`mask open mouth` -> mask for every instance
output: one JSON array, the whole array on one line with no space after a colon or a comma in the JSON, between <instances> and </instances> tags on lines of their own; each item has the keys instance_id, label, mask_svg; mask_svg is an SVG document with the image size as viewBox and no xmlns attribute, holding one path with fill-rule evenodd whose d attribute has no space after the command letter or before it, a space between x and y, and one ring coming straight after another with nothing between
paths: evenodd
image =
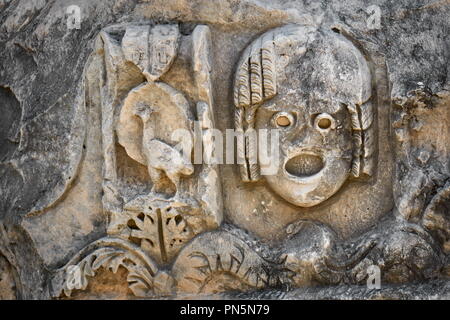
<instances>
[{"instance_id":1,"label":"mask open mouth","mask_svg":"<svg viewBox=\"0 0 450 320\"><path fill-rule=\"evenodd\" d=\"M290 159L286 162L285 166L285 170L291 175L302 178L311 176L316 174L321 171L324 167L324 163L321 157L315 155L307 154L301 154Z\"/></svg>"}]
</instances>

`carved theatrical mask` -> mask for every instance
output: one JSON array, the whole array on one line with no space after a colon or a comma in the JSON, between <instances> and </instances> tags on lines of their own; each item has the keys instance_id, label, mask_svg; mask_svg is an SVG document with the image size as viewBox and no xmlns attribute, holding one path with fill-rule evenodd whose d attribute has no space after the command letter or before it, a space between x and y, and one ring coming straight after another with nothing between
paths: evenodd
<instances>
[{"instance_id":1,"label":"carved theatrical mask","mask_svg":"<svg viewBox=\"0 0 450 320\"><path fill-rule=\"evenodd\" d=\"M278 159L273 152L269 161L254 163L248 162L244 164L243 181L255 181L259 179L259 170L277 163L278 170L272 174L266 174L265 179L273 191L292 204L303 207L314 206L326 200L338 191L351 174L355 177L372 174L373 160L373 135L372 131L373 111L369 100L371 96L371 80L368 66L362 55L350 41L343 36L332 31L318 30L301 26L287 26L267 32L254 41L245 52L238 68L235 86L236 121L245 132L262 129L268 129L268 136L274 133L270 129L278 129L280 150ZM245 152L249 153L247 142Z\"/></svg>"}]
</instances>

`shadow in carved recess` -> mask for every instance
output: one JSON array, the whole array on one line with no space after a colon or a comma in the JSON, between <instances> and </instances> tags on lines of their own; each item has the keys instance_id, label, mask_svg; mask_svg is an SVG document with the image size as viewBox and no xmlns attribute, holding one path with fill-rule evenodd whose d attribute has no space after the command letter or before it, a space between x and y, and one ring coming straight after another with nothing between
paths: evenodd
<instances>
[{"instance_id":1,"label":"shadow in carved recess","mask_svg":"<svg viewBox=\"0 0 450 320\"><path fill-rule=\"evenodd\" d=\"M22 110L19 102L12 91L8 88L0 87L0 110L2 114L0 121L0 163L10 157L17 148L19 144L20 136L20 132L19 128Z\"/></svg>"}]
</instances>

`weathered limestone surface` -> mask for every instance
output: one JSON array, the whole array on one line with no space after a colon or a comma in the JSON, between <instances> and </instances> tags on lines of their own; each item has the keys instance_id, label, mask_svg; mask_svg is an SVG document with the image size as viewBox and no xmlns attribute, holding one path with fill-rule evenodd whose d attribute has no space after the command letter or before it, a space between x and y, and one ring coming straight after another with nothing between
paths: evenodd
<instances>
[{"instance_id":1,"label":"weathered limestone surface","mask_svg":"<svg viewBox=\"0 0 450 320\"><path fill-rule=\"evenodd\" d=\"M450 39L450 2L446 0L352 0L348 1L228 0L158 0L134 1L112 0L0 0L0 299L119 299L173 297L304 299L450 299ZM281 143L267 161L254 155L253 133L268 129L267 140ZM239 136L230 159L213 148L229 128ZM366 287L375 271L381 281L381 290ZM198 161L198 153L217 161Z\"/></svg>"}]
</instances>

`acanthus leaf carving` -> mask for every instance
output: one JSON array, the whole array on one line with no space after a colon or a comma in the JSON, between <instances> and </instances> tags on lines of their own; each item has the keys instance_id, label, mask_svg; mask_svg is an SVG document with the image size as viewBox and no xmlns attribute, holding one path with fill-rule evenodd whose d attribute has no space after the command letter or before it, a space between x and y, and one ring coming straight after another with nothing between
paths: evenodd
<instances>
[{"instance_id":1,"label":"acanthus leaf carving","mask_svg":"<svg viewBox=\"0 0 450 320\"><path fill-rule=\"evenodd\" d=\"M151 296L154 292L153 278L157 275L158 269L153 261L138 247L131 243L118 238L107 237L96 241L92 243L83 249L64 267L59 271L65 274L63 288L65 295L70 296L72 291L76 289L83 290L87 288L90 277L94 277L97 270L101 268L108 268L115 274L120 267L124 267L128 272L127 280L130 288L136 296ZM167 292L167 288L160 288L159 292Z\"/></svg>"}]
</instances>

